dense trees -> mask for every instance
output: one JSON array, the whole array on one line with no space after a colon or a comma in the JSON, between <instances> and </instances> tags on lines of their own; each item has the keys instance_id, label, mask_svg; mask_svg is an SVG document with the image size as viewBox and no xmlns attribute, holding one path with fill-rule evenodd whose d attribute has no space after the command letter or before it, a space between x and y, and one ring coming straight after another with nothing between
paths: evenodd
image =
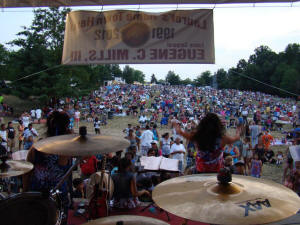
<instances>
[{"instance_id":1,"label":"dense trees","mask_svg":"<svg viewBox=\"0 0 300 225\"><path fill-rule=\"evenodd\" d=\"M214 74L217 78L219 88L231 88L235 89L259 91L272 94L284 96L291 96L291 94L269 86L268 87L269 84L300 96L300 44L289 44L283 52L277 53L273 52L268 46L261 46L255 49L254 54L250 56L248 61L243 59L238 62L237 66L226 71L222 69L219 70ZM268 85L265 85L260 82L262 82Z\"/></svg>"}]
</instances>

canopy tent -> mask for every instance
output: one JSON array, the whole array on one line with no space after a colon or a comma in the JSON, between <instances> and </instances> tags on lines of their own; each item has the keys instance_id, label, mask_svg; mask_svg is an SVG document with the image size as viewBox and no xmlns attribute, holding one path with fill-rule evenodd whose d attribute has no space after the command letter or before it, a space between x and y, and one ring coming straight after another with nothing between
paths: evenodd
<instances>
[{"instance_id":1,"label":"canopy tent","mask_svg":"<svg viewBox=\"0 0 300 225\"><path fill-rule=\"evenodd\" d=\"M9 7L47 7L70 6L94 6L105 5L103 6L110 5L127 5L160 4L217 4L240 3L262 3L287 2L291 3L300 1L300 0L0 0L0 7L4 8Z\"/></svg>"}]
</instances>

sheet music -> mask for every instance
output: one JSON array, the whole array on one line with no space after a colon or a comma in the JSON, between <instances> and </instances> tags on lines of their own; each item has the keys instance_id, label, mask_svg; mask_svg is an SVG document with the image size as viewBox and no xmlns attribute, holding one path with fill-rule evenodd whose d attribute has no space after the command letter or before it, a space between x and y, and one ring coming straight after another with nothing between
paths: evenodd
<instances>
[{"instance_id":1,"label":"sheet music","mask_svg":"<svg viewBox=\"0 0 300 225\"><path fill-rule=\"evenodd\" d=\"M294 146L296 145L292 146L289 147L290 153L294 161L300 161L300 145Z\"/></svg>"},{"instance_id":2,"label":"sheet music","mask_svg":"<svg viewBox=\"0 0 300 225\"><path fill-rule=\"evenodd\" d=\"M15 160L25 160L27 159L27 155L29 151L27 150L19 150L21 151L14 152L12 155L12 159Z\"/></svg>"},{"instance_id":3,"label":"sheet music","mask_svg":"<svg viewBox=\"0 0 300 225\"><path fill-rule=\"evenodd\" d=\"M161 170L174 171L178 171L178 168L179 160L175 159L171 159L163 157L156 157L152 156L150 157L142 156L140 159L141 166L143 166L145 170Z\"/></svg>"},{"instance_id":4,"label":"sheet music","mask_svg":"<svg viewBox=\"0 0 300 225\"><path fill-rule=\"evenodd\" d=\"M145 156L141 156L140 161L141 166L145 167L145 166L147 162L147 157Z\"/></svg>"},{"instance_id":5,"label":"sheet music","mask_svg":"<svg viewBox=\"0 0 300 225\"><path fill-rule=\"evenodd\" d=\"M177 159L171 159L163 157L161 161L160 168L161 170L174 171L179 171L178 167L179 163L179 160Z\"/></svg>"},{"instance_id":6,"label":"sheet music","mask_svg":"<svg viewBox=\"0 0 300 225\"><path fill-rule=\"evenodd\" d=\"M156 157L152 156L150 157L146 157L145 162L144 169L147 170L159 170L162 158L163 157Z\"/></svg>"}]
</instances>

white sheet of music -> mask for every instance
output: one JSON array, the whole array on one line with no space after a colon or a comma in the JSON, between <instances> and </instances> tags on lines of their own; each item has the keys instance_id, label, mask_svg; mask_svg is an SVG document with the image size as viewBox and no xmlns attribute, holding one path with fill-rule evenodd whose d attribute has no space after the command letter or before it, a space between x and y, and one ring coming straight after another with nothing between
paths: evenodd
<instances>
[{"instance_id":1,"label":"white sheet of music","mask_svg":"<svg viewBox=\"0 0 300 225\"><path fill-rule=\"evenodd\" d=\"M27 155L29 151L27 150L19 150L21 151L17 151L12 154L12 159L15 160L25 160L27 159Z\"/></svg>"},{"instance_id":2,"label":"white sheet of music","mask_svg":"<svg viewBox=\"0 0 300 225\"><path fill-rule=\"evenodd\" d=\"M180 171L178 170L179 160L175 159L171 159L163 157L161 161L160 168L161 170L174 171Z\"/></svg>"},{"instance_id":3,"label":"white sheet of music","mask_svg":"<svg viewBox=\"0 0 300 225\"><path fill-rule=\"evenodd\" d=\"M161 170L174 171L178 171L178 168L179 160L175 159L171 159L163 157L155 157L153 156L149 157L143 156L140 158L141 166L143 166L145 170Z\"/></svg>"},{"instance_id":4,"label":"white sheet of music","mask_svg":"<svg viewBox=\"0 0 300 225\"><path fill-rule=\"evenodd\" d=\"M300 161L300 145L293 145L295 146L291 146L289 147L290 153L294 161Z\"/></svg>"},{"instance_id":5,"label":"white sheet of music","mask_svg":"<svg viewBox=\"0 0 300 225\"><path fill-rule=\"evenodd\" d=\"M144 161L144 165L143 165L145 170L159 170L162 158L163 157L156 157L153 156L149 157L145 157ZM141 161L141 166L142 164L142 159Z\"/></svg>"}]
</instances>

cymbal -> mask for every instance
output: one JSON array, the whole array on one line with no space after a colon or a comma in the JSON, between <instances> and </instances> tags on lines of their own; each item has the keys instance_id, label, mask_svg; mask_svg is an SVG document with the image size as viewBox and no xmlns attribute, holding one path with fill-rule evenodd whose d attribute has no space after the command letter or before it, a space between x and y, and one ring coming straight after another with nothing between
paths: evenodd
<instances>
[{"instance_id":1,"label":"cymbal","mask_svg":"<svg viewBox=\"0 0 300 225\"><path fill-rule=\"evenodd\" d=\"M0 164L0 178L12 177L21 175L26 173L33 169L33 164L29 162L24 161L12 160L8 160Z\"/></svg>"},{"instance_id":2,"label":"cymbal","mask_svg":"<svg viewBox=\"0 0 300 225\"><path fill-rule=\"evenodd\" d=\"M90 221L82 225L115 225L119 223L117 222L124 222L119 224L126 225L169 225L169 224L163 221L156 219L148 217L131 215L122 215L120 216L115 216L105 217L103 218Z\"/></svg>"},{"instance_id":3,"label":"cymbal","mask_svg":"<svg viewBox=\"0 0 300 225\"><path fill-rule=\"evenodd\" d=\"M83 136L76 134L70 134L68 135L63 135L51 137L42 140L34 144L34 146L37 150L48 154L52 154L64 156L89 156L106 153L115 152L123 150L129 146L129 141L123 138L114 136L96 135L90 135L88 134Z\"/></svg>"},{"instance_id":4,"label":"cymbal","mask_svg":"<svg viewBox=\"0 0 300 225\"><path fill-rule=\"evenodd\" d=\"M196 175L184 176L171 179L161 183L153 190L152 197L156 204L163 209L178 216L188 219L207 223L220 224L231 224L244 225L269 223L284 219L296 214L300 207L300 199L296 193L282 185L274 182L262 179L245 176L233 175L232 180L228 185L222 185L217 182L216 174L201 174Z\"/></svg>"}]
</instances>

